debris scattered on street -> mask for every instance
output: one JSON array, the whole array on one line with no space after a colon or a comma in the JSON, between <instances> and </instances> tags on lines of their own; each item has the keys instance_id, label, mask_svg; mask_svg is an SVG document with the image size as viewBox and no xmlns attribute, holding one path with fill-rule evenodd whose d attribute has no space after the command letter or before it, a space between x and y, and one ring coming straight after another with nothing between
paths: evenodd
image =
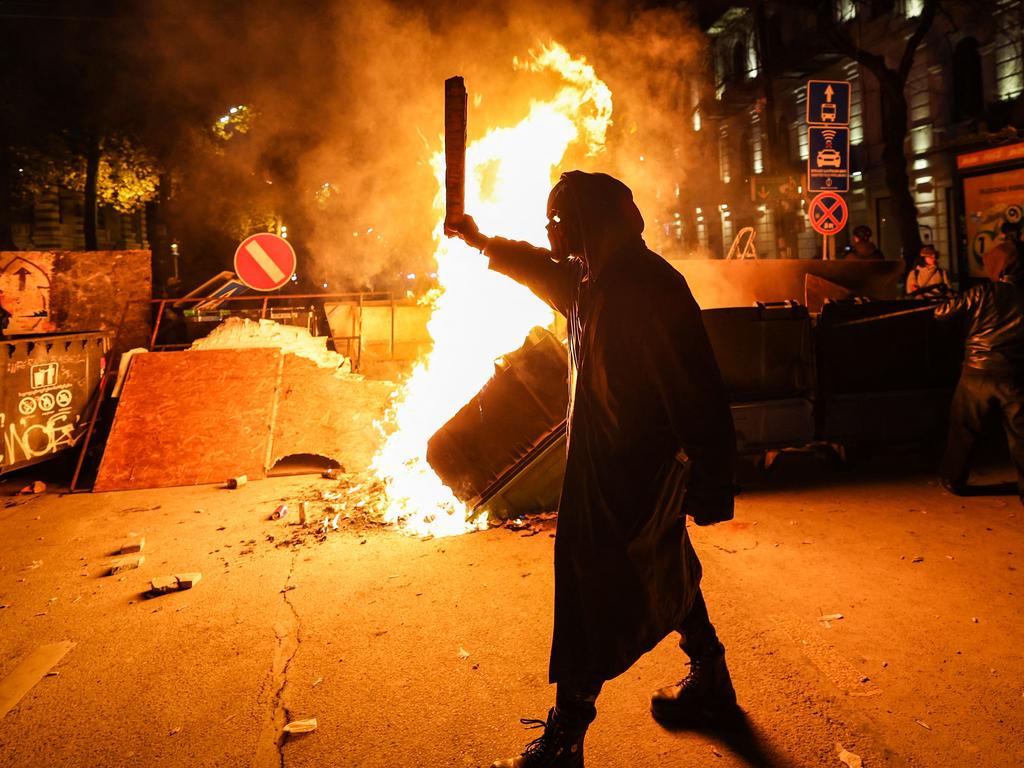
<instances>
[{"instance_id":1,"label":"debris scattered on street","mask_svg":"<svg viewBox=\"0 0 1024 768\"><path fill-rule=\"evenodd\" d=\"M133 533L121 544L118 552L121 554L129 554L138 553L142 551L145 545L145 536Z\"/></svg>"},{"instance_id":2,"label":"debris scattered on street","mask_svg":"<svg viewBox=\"0 0 1024 768\"><path fill-rule=\"evenodd\" d=\"M230 478L225 482L228 489L236 489L242 487L247 483L248 479L246 475L243 474L238 476Z\"/></svg>"},{"instance_id":3,"label":"debris scattered on street","mask_svg":"<svg viewBox=\"0 0 1024 768\"><path fill-rule=\"evenodd\" d=\"M145 556L142 555L137 558L125 558L111 562L108 571L108 575L112 576L117 575L139 568L145 561Z\"/></svg>"},{"instance_id":4,"label":"debris scattered on street","mask_svg":"<svg viewBox=\"0 0 1024 768\"><path fill-rule=\"evenodd\" d=\"M464 660L470 657L470 652L460 647L458 652L458 656L460 660Z\"/></svg>"},{"instance_id":5,"label":"debris scattered on street","mask_svg":"<svg viewBox=\"0 0 1024 768\"><path fill-rule=\"evenodd\" d=\"M823 625L826 629L831 627L831 622L841 620L844 618L844 615L840 613L832 613L834 614L821 615L818 619Z\"/></svg>"},{"instance_id":6,"label":"debris scattered on street","mask_svg":"<svg viewBox=\"0 0 1024 768\"><path fill-rule=\"evenodd\" d=\"M307 525L308 520L308 516L310 505L308 501L301 501L299 507L299 523L304 526Z\"/></svg>"},{"instance_id":7,"label":"debris scattered on street","mask_svg":"<svg viewBox=\"0 0 1024 768\"><path fill-rule=\"evenodd\" d=\"M523 536L527 537L535 535L545 530L550 530L553 526L553 522L557 520L557 512L545 512L530 515L526 517L519 517L506 520L501 525L510 530L517 531L521 531Z\"/></svg>"},{"instance_id":8,"label":"debris scattered on street","mask_svg":"<svg viewBox=\"0 0 1024 768\"><path fill-rule=\"evenodd\" d=\"M344 472L344 468L328 468L322 472L322 477L326 479L338 479Z\"/></svg>"},{"instance_id":9,"label":"debris scattered on street","mask_svg":"<svg viewBox=\"0 0 1024 768\"><path fill-rule=\"evenodd\" d=\"M861 757L845 749L841 744L837 743L836 748L839 760L850 768L862 768L863 764Z\"/></svg>"},{"instance_id":10,"label":"debris scattered on street","mask_svg":"<svg viewBox=\"0 0 1024 768\"><path fill-rule=\"evenodd\" d=\"M190 589L202 579L202 574L198 572L186 573L170 576L156 577L151 580L151 592L158 595L176 591L182 591Z\"/></svg>"},{"instance_id":11,"label":"debris scattered on street","mask_svg":"<svg viewBox=\"0 0 1024 768\"><path fill-rule=\"evenodd\" d=\"M712 753L715 757L719 758L723 757L722 753L714 746L710 747Z\"/></svg>"},{"instance_id":12,"label":"debris scattered on street","mask_svg":"<svg viewBox=\"0 0 1024 768\"><path fill-rule=\"evenodd\" d=\"M924 561L924 557L922 556L915 556L912 561L914 563L919 563Z\"/></svg>"},{"instance_id":13,"label":"debris scattered on street","mask_svg":"<svg viewBox=\"0 0 1024 768\"><path fill-rule=\"evenodd\" d=\"M300 720L289 722L284 727L284 732L290 734L297 734L313 732L318 728L317 718L309 718L311 719Z\"/></svg>"},{"instance_id":14,"label":"debris scattered on street","mask_svg":"<svg viewBox=\"0 0 1024 768\"><path fill-rule=\"evenodd\" d=\"M19 495L28 495L39 494L45 492L47 487L45 483L37 480L19 490Z\"/></svg>"},{"instance_id":15,"label":"debris scattered on street","mask_svg":"<svg viewBox=\"0 0 1024 768\"><path fill-rule=\"evenodd\" d=\"M930 726L924 722L920 720L915 719L915 723L916 723L920 726L928 730L932 730Z\"/></svg>"},{"instance_id":16,"label":"debris scattered on street","mask_svg":"<svg viewBox=\"0 0 1024 768\"><path fill-rule=\"evenodd\" d=\"M272 514L272 519L281 519L285 517L288 513L288 508L286 504L280 504L274 511Z\"/></svg>"},{"instance_id":17,"label":"debris scattered on street","mask_svg":"<svg viewBox=\"0 0 1024 768\"><path fill-rule=\"evenodd\" d=\"M43 561L39 560L34 560L30 565L26 566L23 570L34 570L38 568L42 565Z\"/></svg>"}]
</instances>

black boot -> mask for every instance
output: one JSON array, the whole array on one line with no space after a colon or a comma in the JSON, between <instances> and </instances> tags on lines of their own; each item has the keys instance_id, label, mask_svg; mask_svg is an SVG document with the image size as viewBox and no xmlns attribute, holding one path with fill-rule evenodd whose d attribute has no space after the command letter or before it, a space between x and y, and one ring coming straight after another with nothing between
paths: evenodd
<instances>
[{"instance_id":1,"label":"black boot","mask_svg":"<svg viewBox=\"0 0 1024 768\"><path fill-rule=\"evenodd\" d=\"M652 716L661 724L678 725L695 722L727 719L738 712L735 693L725 660L724 647L718 642L715 649L709 654L692 658L688 675L676 685L666 687L658 690L652 695L651 704Z\"/></svg>"},{"instance_id":2,"label":"black boot","mask_svg":"<svg viewBox=\"0 0 1024 768\"><path fill-rule=\"evenodd\" d=\"M529 728L544 728L543 733L536 739L529 743L521 755L511 758L495 761L490 768L584 768L583 755L583 745L586 728L581 731L568 731L560 724L557 708L551 708L546 721L527 719L521 719L522 723Z\"/></svg>"}]
</instances>

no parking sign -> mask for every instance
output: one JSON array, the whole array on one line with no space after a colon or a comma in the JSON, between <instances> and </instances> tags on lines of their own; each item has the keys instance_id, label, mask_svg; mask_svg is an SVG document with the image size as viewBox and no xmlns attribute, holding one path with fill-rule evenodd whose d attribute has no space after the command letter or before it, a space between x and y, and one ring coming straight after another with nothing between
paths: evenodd
<instances>
[{"instance_id":1,"label":"no parking sign","mask_svg":"<svg viewBox=\"0 0 1024 768\"><path fill-rule=\"evenodd\" d=\"M832 192L821 192L811 202L808 215L812 228L821 235L835 235L846 225L848 217L848 210L845 202L840 194Z\"/></svg>"}]
</instances>

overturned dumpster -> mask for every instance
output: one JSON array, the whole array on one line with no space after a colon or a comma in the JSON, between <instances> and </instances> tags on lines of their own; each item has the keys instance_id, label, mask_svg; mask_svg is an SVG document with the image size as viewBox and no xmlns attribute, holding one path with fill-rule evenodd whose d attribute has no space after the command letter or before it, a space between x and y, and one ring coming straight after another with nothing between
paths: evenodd
<instances>
[{"instance_id":1,"label":"overturned dumpster","mask_svg":"<svg viewBox=\"0 0 1024 768\"><path fill-rule=\"evenodd\" d=\"M471 508L485 510L493 517L506 518L525 513L554 510L557 504L565 462L565 422L568 400L566 351L561 342L548 331L535 327L521 348L501 358L495 363L495 373L488 383L428 441L427 460L443 482Z\"/></svg>"},{"instance_id":2,"label":"overturned dumpster","mask_svg":"<svg viewBox=\"0 0 1024 768\"><path fill-rule=\"evenodd\" d=\"M86 430L90 410L88 406L96 395L110 341L110 335L102 332L26 336L0 341L3 353L2 408L0 424L3 436L0 474L42 461L76 446Z\"/></svg>"}]
</instances>

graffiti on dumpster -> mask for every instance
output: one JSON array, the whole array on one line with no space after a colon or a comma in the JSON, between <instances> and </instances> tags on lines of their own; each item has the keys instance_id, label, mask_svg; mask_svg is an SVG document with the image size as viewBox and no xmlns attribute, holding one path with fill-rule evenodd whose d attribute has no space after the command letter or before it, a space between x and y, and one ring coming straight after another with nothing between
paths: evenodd
<instances>
[{"instance_id":1,"label":"graffiti on dumpster","mask_svg":"<svg viewBox=\"0 0 1024 768\"><path fill-rule=\"evenodd\" d=\"M48 417L45 422L37 422L22 424L15 422L7 424L6 414L0 413L0 423L3 434L3 453L0 457L0 465L39 458L73 446L77 443L77 429L78 415L73 416L69 413L56 413Z\"/></svg>"},{"instance_id":2,"label":"graffiti on dumpster","mask_svg":"<svg viewBox=\"0 0 1024 768\"><path fill-rule=\"evenodd\" d=\"M73 363L65 368L57 361L38 362L30 360L13 361L8 367L8 380L20 384L7 406L9 413L0 412L0 433L3 437L0 453L0 466L10 466L42 458L74 446L78 442L80 415L74 410L76 390L82 383L75 381L76 367Z\"/></svg>"}]
</instances>

